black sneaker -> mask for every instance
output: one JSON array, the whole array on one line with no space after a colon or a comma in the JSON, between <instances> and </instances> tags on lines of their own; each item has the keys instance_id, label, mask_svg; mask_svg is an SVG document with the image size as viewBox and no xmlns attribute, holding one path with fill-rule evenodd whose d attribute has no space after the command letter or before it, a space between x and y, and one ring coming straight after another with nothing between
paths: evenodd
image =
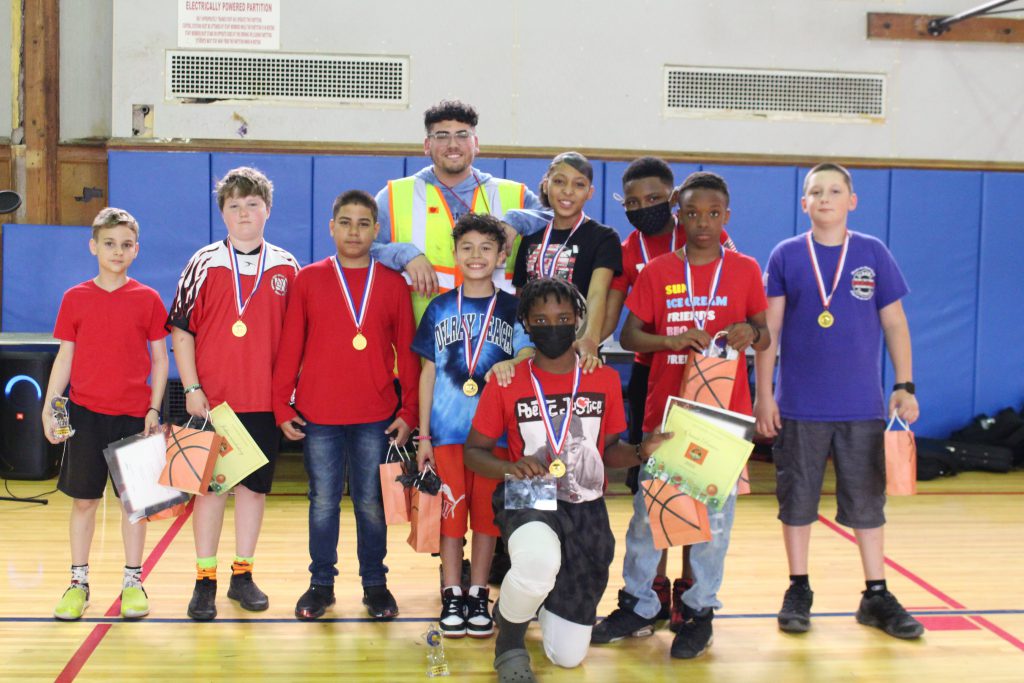
<instances>
[{"instance_id":1,"label":"black sneaker","mask_svg":"<svg viewBox=\"0 0 1024 683\"><path fill-rule=\"evenodd\" d=\"M644 637L652 635L654 630L655 619L648 619L640 616L633 611L638 599L621 589L618 593L618 601L619 607L593 628L591 638L591 644L604 644L614 642L629 637Z\"/></svg>"},{"instance_id":2,"label":"black sneaker","mask_svg":"<svg viewBox=\"0 0 1024 683\"><path fill-rule=\"evenodd\" d=\"M777 616L779 630L790 633L803 633L808 631L810 627L810 611L813 601L813 592L807 584L791 584L785 593L782 606Z\"/></svg>"},{"instance_id":3,"label":"black sneaker","mask_svg":"<svg viewBox=\"0 0 1024 683\"><path fill-rule=\"evenodd\" d=\"M295 609L296 618L307 621L318 619L324 614L327 608L335 604L334 585L324 585L310 584L309 589L298 599Z\"/></svg>"},{"instance_id":4,"label":"black sneaker","mask_svg":"<svg viewBox=\"0 0 1024 683\"><path fill-rule=\"evenodd\" d=\"M470 594L465 598L466 610L466 625L468 636L475 638L486 638L492 635L494 631L494 622L489 611L489 588L476 588L477 594L473 596L473 588L470 588Z\"/></svg>"},{"instance_id":5,"label":"black sneaker","mask_svg":"<svg viewBox=\"0 0 1024 683\"><path fill-rule=\"evenodd\" d=\"M389 620L398 616L399 612L397 604L394 597L385 585L364 587L363 603L366 607L368 613L371 618L379 620Z\"/></svg>"},{"instance_id":6,"label":"black sneaker","mask_svg":"<svg viewBox=\"0 0 1024 683\"><path fill-rule=\"evenodd\" d=\"M706 608L698 612L685 605L683 607L684 620L680 629L673 640L670 651L671 657L681 659L690 659L698 657L704 653L713 641L713 635L712 622L714 614L712 608Z\"/></svg>"},{"instance_id":7,"label":"black sneaker","mask_svg":"<svg viewBox=\"0 0 1024 683\"><path fill-rule=\"evenodd\" d=\"M257 587L250 571L239 574L232 574L227 595L229 599L238 601L243 609L250 611L263 611L268 609L269 603L267 595Z\"/></svg>"},{"instance_id":8,"label":"black sneaker","mask_svg":"<svg viewBox=\"0 0 1024 683\"><path fill-rule=\"evenodd\" d=\"M450 587L442 591L442 607L439 619L439 626L444 636L450 638L460 638L466 635L467 631L465 599L460 587Z\"/></svg>"},{"instance_id":9,"label":"black sneaker","mask_svg":"<svg viewBox=\"0 0 1024 683\"><path fill-rule=\"evenodd\" d=\"M214 619L217 614L216 601L217 581L208 578L204 578L196 581L194 592L187 609L187 615L195 621L209 621Z\"/></svg>"},{"instance_id":10,"label":"black sneaker","mask_svg":"<svg viewBox=\"0 0 1024 683\"><path fill-rule=\"evenodd\" d=\"M906 611L891 592L885 591L864 591L856 616L857 623L878 628L884 631L891 636L903 639L917 639L923 634L924 626Z\"/></svg>"},{"instance_id":11,"label":"black sneaker","mask_svg":"<svg viewBox=\"0 0 1024 683\"><path fill-rule=\"evenodd\" d=\"M656 618L659 620L665 620L670 618L671 612L671 584L667 576L656 576L652 584L652 589L657 595L661 604L661 609Z\"/></svg>"}]
</instances>

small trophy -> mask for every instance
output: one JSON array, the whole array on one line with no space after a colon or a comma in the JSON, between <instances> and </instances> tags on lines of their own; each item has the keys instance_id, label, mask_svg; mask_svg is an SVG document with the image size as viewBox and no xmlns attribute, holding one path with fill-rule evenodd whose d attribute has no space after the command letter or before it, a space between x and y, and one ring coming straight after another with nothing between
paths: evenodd
<instances>
[{"instance_id":1,"label":"small trophy","mask_svg":"<svg viewBox=\"0 0 1024 683\"><path fill-rule=\"evenodd\" d=\"M67 406L69 398L58 396L51 399L51 405L54 423L54 434L57 439L61 440L65 440L74 435L75 431L70 424Z\"/></svg>"},{"instance_id":2,"label":"small trophy","mask_svg":"<svg viewBox=\"0 0 1024 683\"><path fill-rule=\"evenodd\" d=\"M432 678L436 677L449 676L450 672L444 648L442 634L437 623L431 623L423 635L428 647L427 654L428 667L426 672L428 677Z\"/></svg>"}]
</instances>

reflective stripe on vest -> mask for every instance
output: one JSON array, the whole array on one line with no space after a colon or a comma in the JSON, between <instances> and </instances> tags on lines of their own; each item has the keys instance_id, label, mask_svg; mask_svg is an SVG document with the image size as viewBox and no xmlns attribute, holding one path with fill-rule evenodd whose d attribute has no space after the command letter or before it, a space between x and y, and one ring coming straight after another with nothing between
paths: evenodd
<instances>
[{"instance_id":1,"label":"reflective stripe on vest","mask_svg":"<svg viewBox=\"0 0 1024 683\"><path fill-rule=\"evenodd\" d=\"M388 182L393 242L411 243L427 256L437 274L441 292L449 291L461 283L454 259L454 245L451 234L454 223L450 208L438 187L427 183L420 177L414 176ZM475 191L471 205L473 213L488 213L500 217L509 209L522 208L526 186L516 182L491 178ZM515 260L510 256L504 271L495 271L494 280L496 285L507 290L511 290L511 279ZM412 298L417 324L431 297L423 297L413 293ZM513 247L518 247L518 238Z\"/></svg>"}]
</instances>

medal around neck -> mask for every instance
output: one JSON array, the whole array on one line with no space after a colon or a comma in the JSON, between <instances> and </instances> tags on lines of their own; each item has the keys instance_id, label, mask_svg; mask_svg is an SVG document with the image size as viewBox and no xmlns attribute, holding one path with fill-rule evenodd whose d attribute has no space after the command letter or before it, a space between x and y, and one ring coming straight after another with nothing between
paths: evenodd
<instances>
[{"instance_id":1,"label":"medal around neck","mask_svg":"<svg viewBox=\"0 0 1024 683\"><path fill-rule=\"evenodd\" d=\"M462 389L464 394L469 397L473 397L478 393L479 389L478 384L472 379L468 379L463 385Z\"/></svg>"},{"instance_id":2,"label":"medal around neck","mask_svg":"<svg viewBox=\"0 0 1024 683\"><path fill-rule=\"evenodd\" d=\"M560 478L564 476L566 472L566 467L564 462L559 458L555 458L550 463L548 469L549 473L556 478Z\"/></svg>"},{"instance_id":3,"label":"medal around neck","mask_svg":"<svg viewBox=\"0 0 1024 683\"><path fill-rule=\"evenodd\" d=\"M464 394L468 397L476 396L479 391L479 384L472 378L482 353L497 301L497 291L492 295L482 320L479 339L474 349L472 345L471 327L462 313L463 289L461 285L457 291L457 314L463 334L463 349L469 377L464 383L462 389Z\"/></svg>"},{"instance_id":4,"label":"medal around neck","mask_svg":"<svg viewBox=\"0 0 1024 683\"><path fill-rule=\"evenodd\" d=\"M568 437L570 424L573 416L573 408L578 391L581 377L581 368L577 359L574 370L572 389L566 407L566 412L559 432L557 436L553 426L552 415L548 407L547 399L538 379L533 370L533 363L530 359L529 364L530 379L538 405L552 459L549 465L549 473L556 478L562 477L566 472L566 466L560 457Z\"/></svg>"},{"instance_id":5,"label":"medal around neck","mask_svg":"<svg viewBox=\"0 0 1024 683\"><path fill-rule=\"evenodd\" d=\"M832 327L835 321L834 315L830 312L829 307L842 276L850 242L850 233L846 231L843 242L839 260L833 278L831 292L826 292L823 278L814 247L812 231L808 231L805 238L820 299L824 309L817 319L818 325L825 330Z\"/></svg>"},{"instance_id":6,"label":"medal around neck","mask_svg":"<svg viewBox=\"0 0 1024 683\"><path fill-rule=\"evenodd\" d=\"M363 324L368 308L368 304L374 280L375 264L374 259L370 259L364 286L363 295L357 312L347 281L338 258L335 257L331 259L347 311L350 315L356 328L356 333L352 340L352 347L357 351L362 351L367 348L368 342L362 331Z\"/></svg>"},{"instance_id":7,"label":"medal around neck","mask_svg":"<svg viewBox=\"0 0 1024 683\"><path fill-rule=\"evenodd\" d=\"M247 326L242 320L238 320L233 324L231 328L232 334L236 337L240 338L244 337L247 333Z\"/></svg>"},{"instance_id":8,"label":"medal around neck","mask_svg":"<svg viewBox=\"0 0 1024 683\"><path fill-rule=\"evenodd\" d=\"M834 317L827 309L818 316L817 321L819 326L825 329L832 327L835 321Z\"/></svg>"},{"instance_id":9,"label":"medal around neck","mask_svg":"<svg viewBox=\"0 0 1024 683\"><path fill-rule=\"evenodd\" d=\"M243 338L247 333L247 326L242 319L246 310L256 293L262 280L266 268L267 252L265 243L261 243L256 265L256 278L249 296L243 300L242 295L240 267L238 261L238 255L234 248L230 246L231 258L232 281L234 292L234 301L238 318L231 328L232 334L237 338Z\"/></svg>"}]
</instances>

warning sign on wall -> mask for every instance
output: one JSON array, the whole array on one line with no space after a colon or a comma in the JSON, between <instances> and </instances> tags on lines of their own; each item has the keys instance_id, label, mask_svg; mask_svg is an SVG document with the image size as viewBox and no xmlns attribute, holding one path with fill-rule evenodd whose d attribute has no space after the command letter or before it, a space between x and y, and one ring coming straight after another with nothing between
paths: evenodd
<instances>
[{"instance_id":1,"label":"warning sign on wall","mask_svg":"<svg viewBox=\"0 0 1024 683\"><path fill-rule=\"evenodd\" d=\"M178 47L207 48L238 48L262 50L276 50L280 48L280 0L248 1L222 0L179 0L178 23Z\"/></svg>"}]
</instances>

